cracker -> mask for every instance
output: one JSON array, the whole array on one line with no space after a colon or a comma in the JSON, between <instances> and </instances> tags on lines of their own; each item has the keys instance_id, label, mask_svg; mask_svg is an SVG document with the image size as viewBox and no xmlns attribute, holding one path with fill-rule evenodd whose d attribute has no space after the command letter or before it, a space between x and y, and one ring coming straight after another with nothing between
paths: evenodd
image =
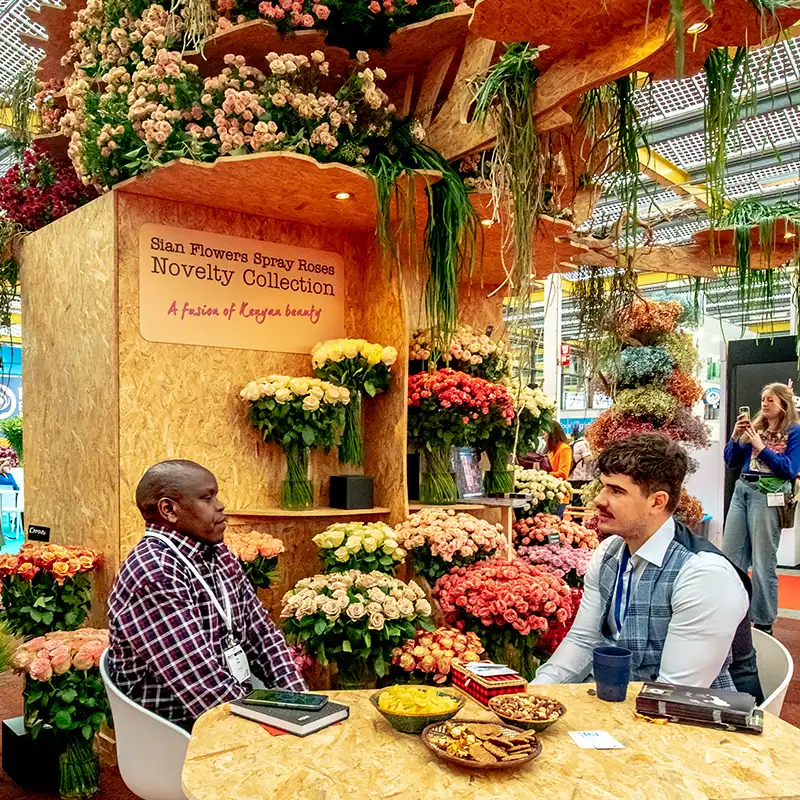
<instances>
[{"instance_id":1,"label":"cracker","mask_svg":"<svg viewBox=\"0 0 800 800\"><path fill-rule=\"evenodd\" d=\"M501 760L505 759L507 754L504 749L488 741L483 743L483 747L490 753L494 756Z\"/></svg>"},{"instance_id":2,"label":"cracker","mask_svg":"<svg viewBox=\"0 0 800 800\"><path fill-rule=\"evenodd\" d=\"M527 732L514 735L506 740L512 745L526 744L535 740L536 736L536 732L532 730Z\"/></svg>"},{"instance_id":3,"label":"cracker","mask_svg":"<svg viewBox=\"0 0 800 800\"><path fill-rule=\"evenodd\" d=\"M509 762L520 761L527 758L530 754L530 750L529 752L508 755L502 760L505 762Z\"/></svg>"},{"instance_id":4,"label":"cracker","mask_svg":"<svg viewBox=\"0 0 800 800\"><path fill-rule=\"evenodd\" d=\"M497 762L498 759L491 753L485 749L484 745L480 743L476 743L470 747L469 751L470 757L480 764L488 764Z\"/></svg>"},{"instance_id":5,"label":"cracker","mask_svg":"<svg viewBox=\"0 0 800 800\"><path fill-rule=\"evenodd\" d=\"M502 726L492 723L472 723L467 726L468 731L477 737L483 739L500 735L502 732Z\"/></svg>"},{"instance_id":6,"label":"cracker","mask_svg":"<svg viewBox=\"0 0 800 800\"><path fill-rule=\"evenodd\" d=\"M506 750L510 749L513 745L512 740L502 737L497 736L492 736L487 740L491 743Z\"/></svg>"},{"instance_id":7,"label":"cracker","mask_svg":"<svg viewBox=\"0 0 800 800\"><path fill-rule=\"evenodd\" d=\"M525 751L530 751L531 749L530 743L525 745L519 745L508 749L507 752L509 754L513 754Z\"/></svg>"}]
</instances>

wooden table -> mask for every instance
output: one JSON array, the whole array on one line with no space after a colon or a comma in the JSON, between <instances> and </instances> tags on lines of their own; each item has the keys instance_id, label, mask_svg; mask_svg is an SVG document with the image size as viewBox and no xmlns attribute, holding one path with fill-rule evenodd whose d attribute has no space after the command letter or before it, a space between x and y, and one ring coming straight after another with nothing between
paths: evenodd
<instances>
[{"instance_id":1,"label":"wooden table","mask_svg":"<svg viewBox=\"0 0 800 800\"><path fill-rule=\"evenodd\" d=\"M334 692L335 699L351 706L350 720L302 739L291 736L272 737L256 723L231 715L226 705L204 714L195 725L183 771L183 788L188 800L351 800L355 798L405 800L515 800L538 797L550 800L620 800L627 798L658 800L776 798L800 797L800 730L770 715L765 721L765 733L759 736L671 724L662 726L634 718L633 702L640 685L631 685L626 704L609 704L587 695L587 684L537 687L537 691L559 698L569 708L566 715L542 734L543 753L528 766L502 773L462 770L435 759L416 736L397 733L368 703L370 692ZM627 747L622 750L579 750L566 731L605 729ZM458 717L495 719L493 714L470 702Z\"/></svg>"}]
</instances>

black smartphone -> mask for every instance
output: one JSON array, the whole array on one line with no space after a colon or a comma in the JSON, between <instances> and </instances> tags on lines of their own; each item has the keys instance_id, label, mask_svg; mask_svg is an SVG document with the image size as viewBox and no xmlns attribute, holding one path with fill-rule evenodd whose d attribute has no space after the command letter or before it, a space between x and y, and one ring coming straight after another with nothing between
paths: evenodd
<instances>
[{"instance_id":1,"label":"black smartphone","mask_svg":"<svg viewBox=\"0 0 800 800\"><path fill-rule=\"evenodd\" d=\"M316 711L324 707L328 702L328 697L324 695L319 695L293 692L284 690L260 689L253 691L241 700L247 705L272 707Z\"/></svg>"}]
</instances>

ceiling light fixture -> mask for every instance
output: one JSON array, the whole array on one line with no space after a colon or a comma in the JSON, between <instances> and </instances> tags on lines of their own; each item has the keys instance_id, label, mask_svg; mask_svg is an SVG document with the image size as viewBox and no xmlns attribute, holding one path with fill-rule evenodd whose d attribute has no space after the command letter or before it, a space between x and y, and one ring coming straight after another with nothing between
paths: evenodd
<instances>
[{"instance_id":1,"label":"ceiling light fixture","mask_svg":"<svg viewBox=\"0 0 800 800\"><path fill-rule=\"evenodd\" d=\"M706 31L709 26L707 22L700 22L690 25L686 30L687 34L692 35L697 35Z\"/></svg>"},{"instance_id":2,"label":"ceiling light fixture","mask_svg":"<svg viewBox=\"0 0 800 800\"><path fill-rule=\"evenodd\" d=\"M795 232L790 231L786 231L784 235L784 239L786 240L790 240L795 238L796 236Z\"/></svg>"},{"instance_id":3,"label":"ceiling light fixture","mask_svg":"<svg viewBox=\"0 0 800 800\"><path fill-rule=\"evenodd\" d=\"M493 224L492 220L488 218L486 218L481 220L481 225L488 228L489 227Z\"/></svg>"},{"instance_id":4,"label":"ceiling light fixture","mask_svg":"<svg viewBox=\"0 0 800 800\"><path fill-rule=\"evenodd\" d=\"M339 192L334 194L334 198L338 200L345 200L350 199L351 195L350 193L346 192Z\"/></svg>"}]
</instances>

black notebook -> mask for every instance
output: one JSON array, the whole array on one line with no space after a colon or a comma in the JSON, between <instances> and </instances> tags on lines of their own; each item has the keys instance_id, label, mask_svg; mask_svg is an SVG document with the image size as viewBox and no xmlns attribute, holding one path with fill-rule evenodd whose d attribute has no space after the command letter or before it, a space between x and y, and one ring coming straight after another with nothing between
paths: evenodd
<instances>
[{"instance_id":1,"label":"black notebook","mask_svg":"<svg viewBox=\"0 0 800 800\"><path fill-rule=\"evenodd\" d=\"M349 706L329 702L322 708L316 711L247 705L240 701L234 701L229 704L233 714L303 737L336 723L349 717Z\"/></svg>"},{"instance_id":2,"label":"black notebook","mask_svg":"<svg viewBox=\"0 0 800 800\"><path fill-rule=\"evenodd\" d=\"M638 713L648 716L666 718L678 722L758 733L763 732L763 712L756 707L755 699L751 694L716 689L656 683L645 683L636 699L636 709Z\"/></svg>"}]
</instances>

